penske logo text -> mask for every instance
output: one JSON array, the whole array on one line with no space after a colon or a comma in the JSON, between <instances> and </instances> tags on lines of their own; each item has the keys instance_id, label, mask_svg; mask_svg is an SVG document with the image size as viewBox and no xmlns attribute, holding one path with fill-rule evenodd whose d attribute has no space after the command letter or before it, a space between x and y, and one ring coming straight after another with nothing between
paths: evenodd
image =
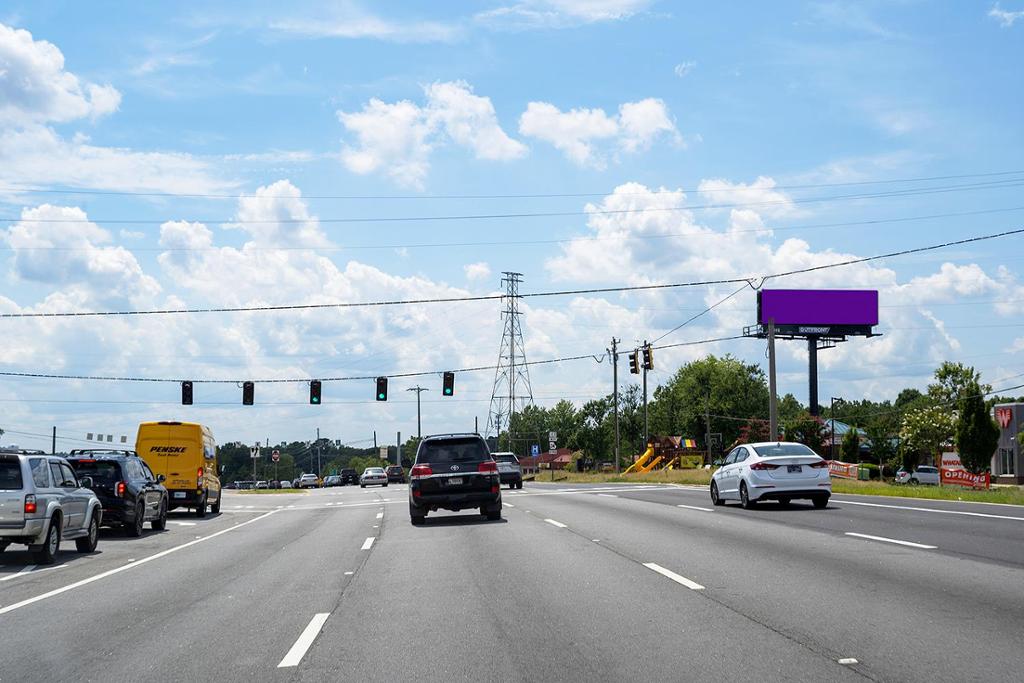
<instances>
[{"instance_id":1,"label":"penske logo text","mask_svg":"<svg viewBox=\"0 0 1024 683\"><path fill-rule=\"evenodd\" d=\"M185 453L187 447L161 446L154 446L150 448L150 453L176 454Z\"/></svg>"}]
</instances>

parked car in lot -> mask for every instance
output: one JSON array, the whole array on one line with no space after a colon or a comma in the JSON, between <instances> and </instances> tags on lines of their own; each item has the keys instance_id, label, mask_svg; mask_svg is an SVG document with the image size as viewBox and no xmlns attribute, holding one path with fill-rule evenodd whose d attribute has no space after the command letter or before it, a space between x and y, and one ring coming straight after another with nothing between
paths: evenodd
<instances>
[{"instance_id":1,"label":"parked car in lot","mask_svg":"<svg viewBox=\"0 0 1024 683\"><path fill-rule=\"evenodd\" d=\"M320 480L316 474L302 474L298 481L296 488L317 488L320 484Z\"/></svg>"},{"instance_id":2,"label":"parked car in lot","mask_svg":"<svg viewBox=\"0 0 1024 683\"><path fill-rule=\"evenodd\" d=\"M324 488L332 487L341 486L341 478L337 475L330 475L324 478L323 485Z\"/></svg>"},{"instance_id":3,"label":"parked car in lot","mask_svg":"<svg viewBox=\"0 0 1024 683\"><path fill-rule=\"evenodd\" d=\"M478 434L451 434L440 436L428 436L420 442L413 467L410 471L409 506L411 520L414 525L423 524L428 513L440 509L456 511L475 507L490 520L498 520L501 516L500 480L497 463L492 459L485 441Z\"/></svg>"},{"instance_id":4,"label":"parked car in lot","mask_svg":"<svg viewBox=\"0 0 1024 683\"><path fill-rule=\"evenodd\" d=\"M265 490L270 488L269 482L264 480L260 480L256 482L254 489L261 489Z\"/></svg>"},{"instance_id":5,"label":"parked car in lot","mask_svg":"<svg viewBox=\"0 0 1024 683\"><path fill-rule=\"evenodd\" d=\"M714 472L710 486L711 499L715 505L722 505L728 500L738 500L744 508L751 509L758 501L773 500L787 506L792 499L811 499L815 508L826 508L831 494L831 482L827 462L806 446L798 443L781 442L742 444L733 449L726 457L721 467Z\"/></svg>"},{"instance_id":6,"label":"parked car in lot","mask_svg":"<svg viewBox=\"0 0 1024 683\"><path fill-rule=\"evenodd\" d=\"M15 452L0 452L0 553L12 543L27 545L35 564L52 564L59 550L61 541L75 540L77 551L90 554L96 549L102 517L102 505L94 492L89 488L93 483L88 476L79 480L65 458L45 454L40 451L19 451Z\"/></svg>"},{"instance_id":7,"label":"parked car in lot","mask_svg":"<svg viewBox=\"0 0 1024 683\"><path fill-rule=\"evenodd\" d=\"M163 475L154 475L146 463L133 451L103 450L72 450L67 459L79 478L89 477L92 483L91 487L102 505L102 526L121 526L129 536L137 537L142 535L145 523L150 522L153 530L162 530L166 528L169 505L168 493L163 484Z\"/></svg>"},{"instance_id":8,"label":"parked car in lot","mask_svg":"<svg viewBox=\"0 0 1024 683\"><path fill-rule=\"evenodd\" d=\"M388 487L388 476L384 469L380 467L370 467L365 469L363 473L360 477L360 485L363 489L368 485L380 485L384 487Z\"/></svg>"},{"instance_id":9,"label":"parked car in lot","mask_svg":"<svg viewBox=\"0 0 1024 683\"><path fill-rule=\"evenodd\" d=\"M406 479L404 470L401 466L395 465L386 467L386 472L389 483L405 483Z\"/></svg>"},{"instance_id":10,"label":"parked car in lot","mask_svg":"<svg viewBox=\"0 0 1024 683\"><path fill-rule=\"evenodd\" d=\"M256 482L251 480L244 480L236 482L238 490L250 490L254 488Z\"/></svg>"},{"instance_id":11,"label":"parked car in lot","mask_svg":"<svg viewBox=\"0 0 1024 683\"><path fill-rule=\"evenodd\" d=\"M508 484L510 488L517 489L521 489L523 484L522 473L522 468L515 454L510 452L497 452L493 454L493 458L497 464L501 484Z\"/></svg>"},{"instance_id":12,"label":"parked car in lot","mask_svg":"<svg viewBox=\"0 0 1024 683\"><path fill-rule=\"evenodd\" d=\"M298 478L293 479L291 483L291 488L296 489L300 488L300 483L301 477L296 477Z\"/></svg>"},{"instance_id":13,"label":"parked car in lot","mask_svg":"<svg viewBox=\"0 0 1024 683\"><path fill-rule=\"evenodd\" d=\"M935 485L940 485L940 473L938 468L931 466L922 465L917 467L912 471L908 471L902 467L897 471L894 481L898 484L905 484L916 485L920 484Z\"/></svg>"},{"instance_id":14,"label":"parked car in lot","mask_svg":"<svg viewBox=\"0 0 1024 683\"><path fill-rule=\"evenodd\" d=\"M339 475L341 479L341 485L352 484L354 485L358 483L359 479L358 474L354 468L343 468Z\"/></svg>"}]
</instances>

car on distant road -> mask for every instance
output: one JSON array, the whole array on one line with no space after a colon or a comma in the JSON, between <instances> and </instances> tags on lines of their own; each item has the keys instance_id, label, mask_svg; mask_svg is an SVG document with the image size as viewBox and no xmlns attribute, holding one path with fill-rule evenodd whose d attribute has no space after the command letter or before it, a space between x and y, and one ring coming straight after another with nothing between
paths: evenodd
<instances>
[{"instance_id":1,"label":"car on distant road","mask_svg":"<svg viewBox=\"0 0 1024 683\"><path fill-rule=\"evenodd\" d=\"M35 564L50 564L54 562L62 540L75 540L77 551L84 553L94 552L97 546L102 515L102 506L96 494L89 488L93 483L89 477L79 480L71 466L64 458L45 454L40 451L19 451L0 452L0 553L13 543L27 545Z\"/></svg>"},{"instance_id":2,"label":"car on distant road","mask_svg":"<svg viewBox=\"0 0 1024 683\"><path fill-rule=\"evenodd\" d=\"M409 479L409 508L412 525L423 524L428 513L440 509L455 511L476 508L490 520L498 520L501 516L500 478L497 464L492 457L483 438L476 434L450 434L425 437L419 444Z\"/></svg>"},{"instance_id":3,"label":"car on distant road","mask_svg":"<svg viewBox=\"0 0 1024 683\"><path fill-rule=\"evenodd\" d=\"M307 488L318 488L320 484L320 481L316 474L302 474L298 481L296 488L306 489Z\"/></svg>"},{"instance_id":4,"label":"car on distant road","mask_svg":"<svg viewBox=\"0 0 1024 683\"><path fill-rule=\"evenodd\" d=\"M168 492L163 485L163 475L154 475L146 463L133 451L85 449L71 451L67 459L79 478L87 477L91 479L91 487L102 504L102 526L121 526L127 535L134 537L142 536L145 522L150 522L153 530L160 531L166 529L169 506Z\"/></svg>"},{"instance_id":5,"label":"car on distant road","mask_svg":"<svg viewBox=\"0 0 1024 683\"><path fill-rule=\"evenodd\" d=\"M360 485L363 489L368 485L380 485L384 487L388 487L388 476L384 469L380 467L367 467L360 477Z\"/></svg>"},{"instance_id":6,"label":"car on distant road","mask_svg":"<svg viewBox=\"0 0 1024 683\"><path fill-rule=\"evenodd\" d=\"M511 489L521 489L523 485L523 478L521 466L515 454L510 452L495 452L492 457L497 464L501 484L508 484Z\"/></svg>"},{"instance_id":7,"label":"car on distant road","mask_svg":"<svg viewBox=\"0 0 1024 683\"><path fill-rule=\"evenodd\" d=\"M323 484L324 488L331 487L341 486L341 478L336 475L328 475L324 480Z\"/></svg>"},{"instance_id":8,"label":"car on distant road","mask_svg":"<svg viewBox=\"0 0 1024 683\"><path fill-rule=\"evenodd\" d=\"M255 489L269 489L270 487L268 482L264 480L258 480L255 485Z\"/></svg>"},{"instance_id":9,"label":"car on distant road","mask_svg":"<svg viewBox=\"0 0 1024 683\"><path fill-rule=\"evenodd\" d=\"M236 482L238 490L250 490L254 488L256 482L251 480L244 480Z\"/></svg>"},{"instance_id":10,"label":"car on distant road","mask_svg":"<svg viewBox=\"0 0 1024 683\"><path fill-rule=\"evenodd\" d=\"M298 478L293 479L291 483L291 488L296 489L300 488L300 483L301 477L296 477Z\"/></svg>"},{"instance_id":11,"label":"car on distant road","mask_svg":"<svg viewBox=\"0 0 1024 683\"><path fill-rule=\"evenodd\" d=\"M395 465L386 467L386 472L389 483L405 483L405 470L400 466Z\"/></svg>"},{"instance_id":12,"label":"car on distant road","mask_svg":"<svg viewBox=\"0 0 1024 683\"><path fill-rule=\"evenodd\" d=\"M343 468L340 473L341 485L352 484L354 485L358 483L359 479L357 471L353 468Z\"/></svg>"},{"instance_id":13,"label":"car on distant road","mask_svg":"<svg viewBox=\"0 0 1024 683\"><path fill-rule=\"evenodd\" d=\"M940 473L938 468L931 466L922 465L917 467L912 471L908 471L902 467L897 471L894 481L898 484L905 484L916 485L920 484L933 485L940 485Z\"/></svg>"},{"instance_id":14,"label":"car on distant road","mask_svg":"<svg viewBox=\"0 0 1024 683\"><path fill-rule=\"evenodd\" d=\"M722 505L728 500L738 500L744 508L751 509L758 501L773 500L785 506L795 499L810 499L816 509L826 508L831 495L831 480L827 462L803 444L787 442L767 442L741 445L733 449L724 460L723 465L712 474L710 493L714 505Z\"/></svg>"}]
</instances>

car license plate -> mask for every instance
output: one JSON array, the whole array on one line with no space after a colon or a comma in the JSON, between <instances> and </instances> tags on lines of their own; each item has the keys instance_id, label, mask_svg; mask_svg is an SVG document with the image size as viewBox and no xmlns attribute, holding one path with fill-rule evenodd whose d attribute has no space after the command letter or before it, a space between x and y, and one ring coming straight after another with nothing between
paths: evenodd
<instances>
[{"instance_id":1,"label":"car license plate","mask_svg":"<svg viewBox=\"0 0 1024 683\"><path fill-rule=\"evenodd\" d=\"M790 473L800 473L802 470L802 466L800 465L788 465L786 470Z\"/></svg>"},{"instance_id":2,"label":"car license plate","mask_svg":"<svg viewBox=\"0 0 1024 683\"><path fill-rule=\"evenodd\" d=\"M448 484L449 486L453 486L462 485L463 482L463 478L459 478L455 477L457 478L449 478L448 480Z\"/></svg>"},{"instance_id":3,"label":"car license plate","mask_svg":"<svg viewBox=\"0 0 1024 683\"><path fill-rule=\"evenodd\" d=\"M182 499L186 497L186 493L185 492L177 491L179 492L174 492L174 498L180 498Z\"/></svg>"}]
</instances>

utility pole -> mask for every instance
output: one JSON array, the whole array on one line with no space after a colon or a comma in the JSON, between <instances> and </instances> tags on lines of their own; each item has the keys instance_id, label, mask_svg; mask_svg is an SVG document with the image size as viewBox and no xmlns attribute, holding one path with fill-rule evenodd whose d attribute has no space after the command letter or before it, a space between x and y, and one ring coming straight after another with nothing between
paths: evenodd
<instances>
[{"instance_id":1,"label":"utility pole","mask_svg":"<svg viewBox=\"0 0 1024 683\"><path fill-rule=\"evenodd\" d=\"M401 466L401 449L402 447L401 434L400 430L397 434L397 438L396 457L396 465Z\"/></svg>"},{"instance_id":2,"label":"utility pole","mask_svg":"<svg viewBox=\"0 0 1024 683\"><path fill-rule=\"evenodd\" d=\"M646 362L642 363L643 369L643 399L644 421L644 443L645 449L649 442L648 413L648 396L647 381L648 367ZM646 359L649 345L645 339L643 343L644 356Z\"/></svg>"},{"instance_id":3,"label":"utility pole","mask_svg":"<svg viewBox=\"0 0 1024 683\"><path fill-rule=\"evenodd\" d=\"M378 448L376 431L374 429L373 434L373 439L374 447L375 451Z\"/></svg>"},{"instance_id":4,"label":"utility pole","mask_svg":"<svg viewBox=\"0 0 1024 683\"><path fill-rule=\"evenodd\" d=\"M777 402L776 373L775 334L774 318L770 318L768 324L768 345L769 367L769 409L770 441L778 441L779 436L778 427Z\"/></svg>"},{"instance_id":5,"label":"utility pole","mask_svg":"<svg viewBox=\"0 0 1024 683\"><path fill-rule=\"evenodd\" d=\"M429 389L418 386L406 389L406 391L415 391L417 396L417 438L422 439L421 428L420 394L424 391L429 391Z\"/></svg>"},{"instance_id":6,"label":"utility pole","mask_svg":"<svg viewBox=\"0 0 1024 683\"><path fill-rule=\"evenodd\" d=\"M479 434L478 423L478 418L476 415L474 418L474 432L475 434Z\"/></svg>"},{"instance_id":7,"label":"utility pole","mask_svg":"<svg viewBox=\"0 0 1024 683\"><path fill-rule=\"evenodd\" d=\"M611 351L613 370L613 387L614 419L615 433L614 446L615 468L616 474L620 474L620 443L619 420L618 386L617 373L617 363L618 359L617 348L618 340L613 337L611 344Z\"/></svg>"},{"instance_id":8,"label":"utility pole","mask_svg":"<svg viewBox=\"0 0 1024 683\"><path fill-rule=\"evenodd\" d=\"M52 431L51 454L56 454L56 426L53 426Z\"/></svg>"},{"instance_id":9,"label":"utility pole","mask_svg":"<svg viewBox=\"0 0 1024 683\"><path fill-rule=\"evenodd\" d=\"M705 404L705 420L706 436L707 462L710 464L712 460L711 453L711 442L710 435L711 437L710 418L710 386L709 386Z\"/></svg>"},{"instance_id":10,"label":"utility pole","mask_svg":"<svg viewBox=\"0 0 1024 683\"><path fill-rule=\"evenodd\" d=\"M317 475L319 479L322 473L321 466L321 456L320 433L319 426L316 431L317 431L316 449L317 453Z\"/></svg>"}]
</instances>

